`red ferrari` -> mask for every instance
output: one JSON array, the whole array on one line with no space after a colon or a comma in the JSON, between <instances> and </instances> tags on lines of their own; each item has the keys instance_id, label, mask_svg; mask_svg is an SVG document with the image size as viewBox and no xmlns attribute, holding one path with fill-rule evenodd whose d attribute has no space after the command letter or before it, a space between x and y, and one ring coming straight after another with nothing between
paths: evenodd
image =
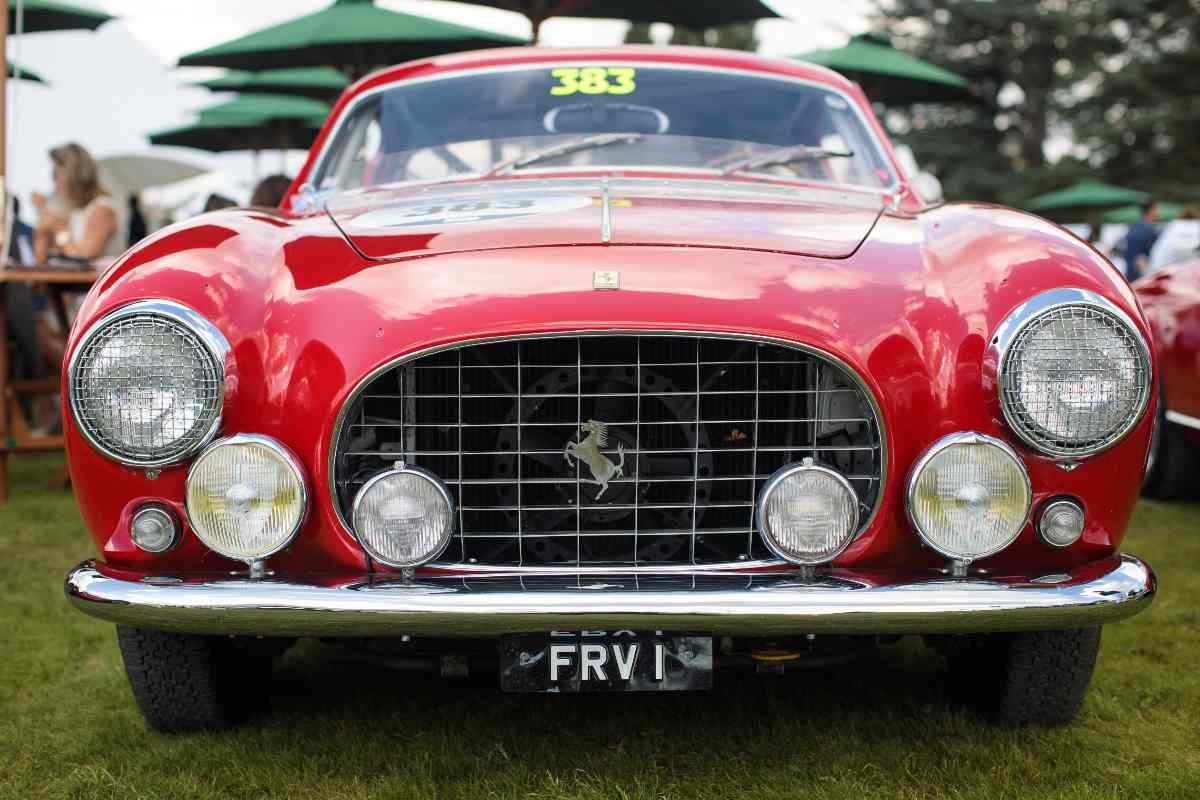
<instances>
[{"instance_id":1,"label":"red ferrari","mask_svg":"<svg viewBox=\"0 0 1200 800\"><path fill-rule=\"evenodd\" d=\"M1131 290L1095 252L1057 227L1019 211L919 196L928 181L904 172L860 88L817 66L708 49L493 50L410 63L370 75L343 94L281 208L218 211L171 227L136 245L97 282L73 330L63 384L69 459L80 507L100 555L69 573L66 594L85 613L114 622L135 698L151 726L177 731L232 723L262 697L273 660L298 636L336 640L450 673L492 670L506 692L705 690L735 666L770 672L831 662L913 634L945 654L956 694L1007 722L1065 723L1079 711L1097 656L1101 627L1145 609L1157 588L1150 567L1119 549L1139 491L1157 405L1150 331Z\"/></svg>"},{"instance_id":2,"label":"red ferrari","mask_svg":"<svg viewBox=\"0 0 1200 800\"><path fill-rule=\"evenodd\" d=\"M1197 450L1200 446L1200 257L1162 268L1135 283L1134 288L1150 326L1159 364L1157 418L1147 465L1143 494L1165 500L1195 496L1199 487Z\"/></svg>"}]
</instances>

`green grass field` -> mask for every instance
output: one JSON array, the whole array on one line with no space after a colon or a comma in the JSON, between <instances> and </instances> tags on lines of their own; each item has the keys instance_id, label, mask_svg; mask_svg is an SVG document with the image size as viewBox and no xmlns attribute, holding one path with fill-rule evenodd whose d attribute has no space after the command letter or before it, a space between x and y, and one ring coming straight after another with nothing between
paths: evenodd
<instances>
[{"instance_id":1,"label":"green grass field","mask_svg":"<svg viewBox=\"0 0 1200 800\"><path fill-rule=\"evenodd\" d=\"M3 634L0 656L0 797L227 798L515 797L628 798L718 797L789 798L1200 798L1200 506L1145 503L1139 508L1126 548L1152 562L1162 589L1150 612L1106 630L1098 671L1080 720L1064 730L1000 730L946 703L939 659L913 641L889 649L877 661L774 679L719 672L713 695L576 697L506 696L487 686L455 687L352 660L339 649L308 642L288 652L277 672L270 711L231 733L168 737L147 731L131 700L111 625L85 617L68 606L61 589L64 572L93 550L69 495L46 488L58 459L49 457L16 462L14 499L0 508L0 588Z\"/></svg>"}]
</instances>

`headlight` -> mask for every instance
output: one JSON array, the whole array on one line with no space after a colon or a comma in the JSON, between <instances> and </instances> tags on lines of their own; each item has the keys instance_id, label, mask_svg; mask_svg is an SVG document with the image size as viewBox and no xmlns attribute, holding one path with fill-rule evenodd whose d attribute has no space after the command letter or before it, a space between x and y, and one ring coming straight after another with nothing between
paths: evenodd
<instances>
[{"instance_id":1,"label":"headlight","mask_svg":"<svg viewBox=\"0 0 1200 800\"><path fill-rule=\"evenodd\" d=\"M802 464L786 466L769 479L764 486L757 508L758 528L768 547L779 557L797 564L813 565L831 561L849 545L857 529L859 510L858 496L846 479L833 470L813 464L810 458Z\"/></svg>"},{"instance_id":2,"label":"headlight","mask_svg":"<svg viewBox=\"0 0 1200 800\"><path fill-rule=\"evenodd\" d=\"M415 467L400 466L371 478L360 490L353 501L353 528L358 539L370 556L381 563L395 567L410 567L419 565L438 557L447 546L453 529L453 506L448 492L437 478L429 472Z\"/></svg>"},{"instance_id":3,"label":"headlight","mask_svg":"<svg viewBox=\"0 0 1200 800\"><path fill-rule=\"evenodd\" d=\"M126 306L106 316L88 331L75 349L68 372L71 411L84 437L100 452L121 462L139 466L156 466L177 462L202 448L217 433L224 397L224 370L228 344L213 325L190 309L164 301L143 301Z\"/></svg>"},{"instance_id":4,"label":"headlight","mask_svg":"<svg viewBox=\"0 0 1200 800\"><path fill-rule=\"evenodd\" d=\"M301 525L307 509L307 492L302 470L296 458L278 442L265 436L236 435L215 442L200 455L190 468L185 487L187 516L193 532L213 551L232 559L248 562L264 559L287 546Z\"/></svg>"},{"instance_id":5,"label":"headlight","mask_svg":"<svg viewBox=\"0 0 1200 800\"><path fill-rule=\"evenodd\" d=\"M969 562L994 554L1012 543L1026 524L1031 502L1031 488L1024 465L1009 446L998 439L974 433L959 433L945 437L933 445L917 463L909 482L908 493L909 514L916 531L929 546L950 558Z\"/></svg>"},{"instance_id":6,"label":"headlight","mask_svg":"<svg viewBox=\"0 0 1200 800\"><path fill-rule=\"evenodd\" d=\"M1151 365L1147 344L1130 319L1110 302L1093 293L1074 289L1048 291L1020 307L998 330L995 345L1001 352L998 381L1003 412L1010 427L1028 444L1043 453L1060 456L1083 456L1097 453L1116 443L1138 422L1147 407L1151 384Z\"/></svg>"}]
</instances>

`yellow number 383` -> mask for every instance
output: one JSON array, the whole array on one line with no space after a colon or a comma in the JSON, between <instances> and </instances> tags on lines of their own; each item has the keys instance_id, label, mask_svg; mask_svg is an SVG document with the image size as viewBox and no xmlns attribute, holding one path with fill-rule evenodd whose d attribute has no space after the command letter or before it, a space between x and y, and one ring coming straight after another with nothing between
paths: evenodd
<instances>
[{"instance_id":1,"label":"yellow number 383","mask_svg":"<svg viewBox=\"0 0 1200 800\"><path fill-rule=\"evenodd\" d=\"M618 95L632 94L636 89L636 69L628 67L568 67L551 70L551 76L560 82L549 90L552 96L568 96L576 94L597 95L603 94Z\"/></svg>"}]
</instances>

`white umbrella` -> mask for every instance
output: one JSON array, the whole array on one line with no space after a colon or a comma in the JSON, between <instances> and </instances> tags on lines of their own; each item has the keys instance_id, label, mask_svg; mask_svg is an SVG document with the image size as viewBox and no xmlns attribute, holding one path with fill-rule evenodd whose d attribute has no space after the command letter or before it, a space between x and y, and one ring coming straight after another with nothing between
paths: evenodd
<instances>
[{"instance_id":1,"label":"white umbrella","mask_svg":"<svg viewBox=\"0 0 1200 800\"><path fill-rule=\"evenodd\" d=\"M98 163L102 185L115 196L129 196L138 194L149 188L171 184L190 179L208 172L208 168L177 159L147 154L120 154L99 159Z\"/></svg>"}]
</instances>

